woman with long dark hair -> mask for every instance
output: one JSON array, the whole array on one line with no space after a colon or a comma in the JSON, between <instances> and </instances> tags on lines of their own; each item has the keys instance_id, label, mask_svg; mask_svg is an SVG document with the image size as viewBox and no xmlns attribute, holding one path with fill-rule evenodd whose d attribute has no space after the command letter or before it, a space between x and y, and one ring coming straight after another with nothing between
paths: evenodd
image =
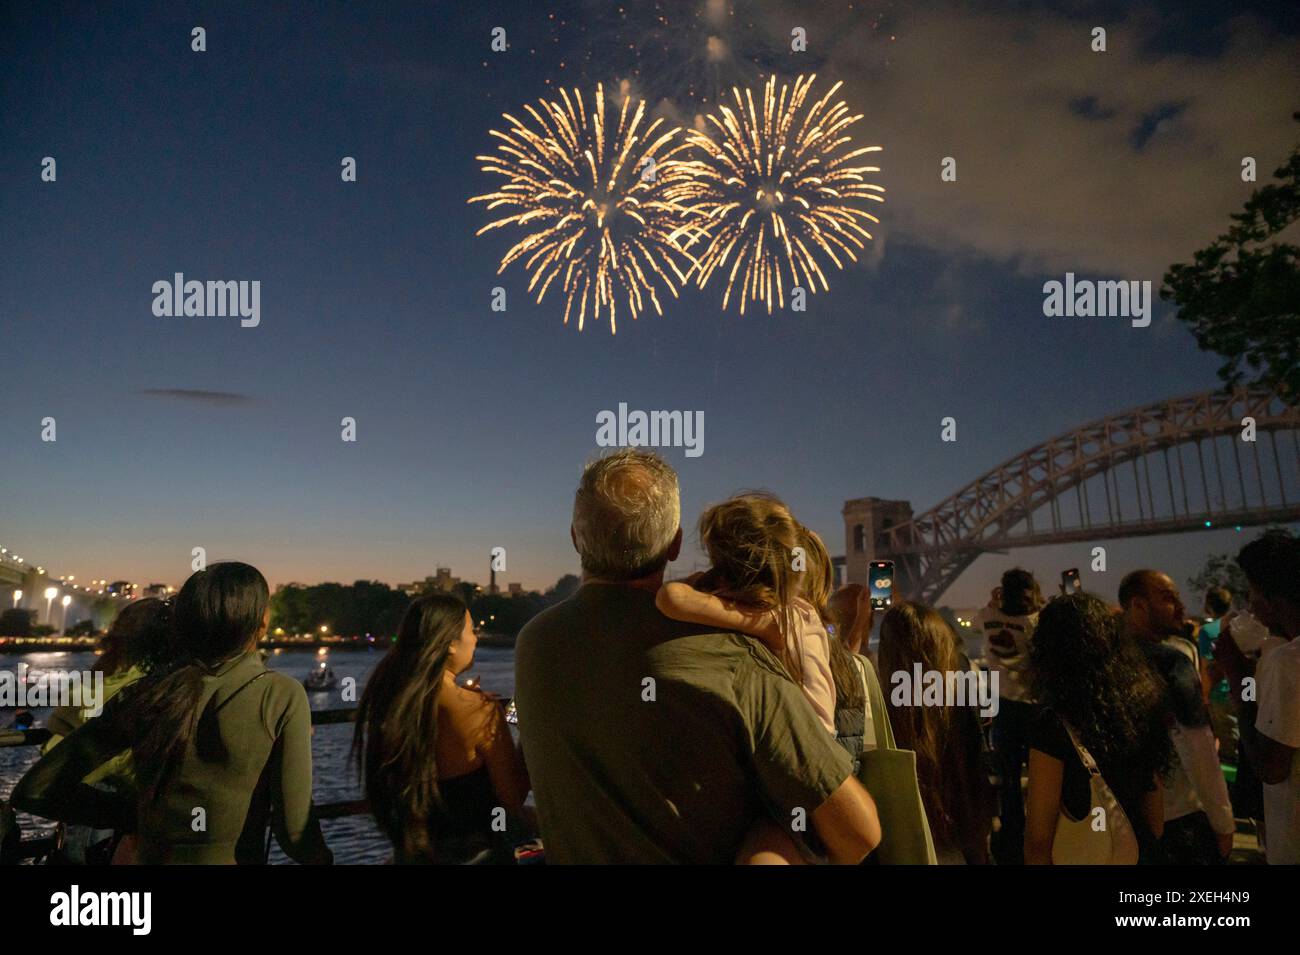
<instances>
[{"instance_id":1,"label":"woman with long dark hair","mask_svg":"<svg viewBox=\"0 0 1300 955\"><path fill-rule=\"evenodd\" d=\"M311 721L306 692L296 680L269 670L255 649L269 622L269 589L261 573L245 563L218 563L189 577L176 598L173 614L174 663L167 671L151 674L117 698L100 718L89 721L38 762L19 783L12 801L33 814L81 824L128 829L134 820L139 842L139 860L145 863L264 863L267 855L266 831L270 824L283 851L300 863L327 863L333 860L323 841L311 802ZM82 782L102 762L130 749L138 791L132 801L99 791Z\"/></svg>"},{"instance_id":2,"label":"woman with long dark hair","mask_svg":"<svg viewBox=\"0 0 1300 955\"><path fill-rule=\"evenodd\" d=\"M940 863L987 864L995 797L983 761L983 740L977 698L966 698L961 705L945 698L943 705L912 705L911 694L886 694L889 717L899 747L915 751L918 781ZM973 673L955 634L939 612L917 603L907 602L894 605L882 619L878 652L879 669L888 683L897 687L896 673L914 679L918 664L923 674L940 674L945 687L961 679L970 686Z\"/></svg>"},{"instance_id":3,"label":"woman with long dark hair","mask_svg":"<svg viewBox=\"0 0 1300 955\"><path fill-rule=\"evenodd\" d=\"M132 601L123 607L100 642L101 653L95 667L104 674L103 692L95 707L68 705L57 708L46 723L51 735L41 751L47 753L82 725L110 700L151 673L164 669L171 658L171 602L156 598L144 598ZM52 860L57 864L104 864L112 859L123 861L133 857L134 841L125 834L83 826L60 824ZM134 792L135 784L131 755L128 750L108 760L84 779L87 785L130 793Z\"/></svg>"},{"instance_id":4,"label":"woman with long dark hair","mask_svg":"<svg viewBox=\"0 0 1300 955\"><path fill-rule=\"evenodd\" d=\"M1166 727L1163 687L1136 644L1121 637L1119 623L1111 609L1096 596L1084 593L1055 598L1040 612L1029 654L1029 685L1041 708L1031 729L1026 824L1025 862L1033 864L1105 863L1130 865L1149 854L1163 828L1163 808L1159 780L1172 759L1172 745Z\"/></svg>"},{"instance_id":5,"label":"woman with long dark hair","mask_svg":"<svg viewBox=\"0 0 1300 955\"><path fill-rule=\"evenodd\" d=\"M129 603L121 610L100 642L100 654L95 668L104 674L104 693L100 705L149 674L166 668L171 656L171 603L158 598L143 598ZM47 723L52 735L42 750L47 752L84 723L88 714L86 707L64 706L56 709Z\"/></svg>"},{"instance_id":6,"label":"woman with long dark hair","mask_svg":"<svg viewBox=\"0 0 1300 955\"><path fill-rule=\"evenodd\" d=\"M513 863L512 843L524 835L516 825L529 789L527 774L500 705L493 698L458 685L454 679L471 665L476 645L472 619L461 601L445 594L416 598L404 616L395 643L370 676L359 705L352 752L377 824L392 843L398 863Z\"/></svg>"}]
</instances>

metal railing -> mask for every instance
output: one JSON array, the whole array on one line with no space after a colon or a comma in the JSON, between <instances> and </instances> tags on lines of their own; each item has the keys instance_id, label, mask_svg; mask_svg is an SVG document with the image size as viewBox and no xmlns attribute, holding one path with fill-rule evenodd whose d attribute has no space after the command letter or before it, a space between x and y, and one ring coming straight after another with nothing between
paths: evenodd
<instances>
[{"instance_id":1,"label":"metal railing","mask_svg":"<svg viewBox=\"0 0 1300 955\"><path fill-rule=\"evenodd\" d=\"M0 730L0 748L42 745L53 736L47 728ZM322 820L336 819L369 812L369 805L365 799L318 804L315 808L317 817ZM48 855L55 848L55 838L50 836L21 840L17 854L19 860L37 858ZM312 711L312 727L355 722L357 709L351 708Z\"/></svg>"}]
</instances>

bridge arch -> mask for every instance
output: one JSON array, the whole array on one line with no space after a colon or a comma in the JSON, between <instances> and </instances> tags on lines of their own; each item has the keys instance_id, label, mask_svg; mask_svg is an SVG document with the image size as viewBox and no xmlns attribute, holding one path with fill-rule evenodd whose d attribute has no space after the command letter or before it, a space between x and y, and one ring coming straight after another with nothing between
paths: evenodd
<instances>
[{"instance_id":1,"label":"bridge arch","mask_svg":"<svg viewBox=\"0 0 1300 955\"><path fill-rule=\"evenodd\" d=\"M1228 391L1206 391L1135 408L1093 421L1026 450L980 476L928 510L884 528L875 536L874 559L894 559L900 594L932 604L980 554L1018 547L1174 533L1223 526L1254 526L1300 520L1300 406L1290 405L1266 389ZM846 503L846 521L855 504L855 521L869 499ZM1244 418L1254 420L1254 441L1243 440ZM877 502L897 510L907 502Z\"/></svg>"}]
</instances>

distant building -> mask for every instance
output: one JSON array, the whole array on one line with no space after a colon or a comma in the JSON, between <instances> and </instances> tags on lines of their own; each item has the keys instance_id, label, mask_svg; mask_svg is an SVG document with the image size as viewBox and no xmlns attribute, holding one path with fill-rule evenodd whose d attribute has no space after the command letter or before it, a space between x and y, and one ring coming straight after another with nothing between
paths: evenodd
<instances>
[{"instance_id":1,"label":"distant building","mask_svg":"<svg viewBox=\"0 0 1300 955\"><path fill-rule=\"evenodd\" d=\"M507 583L507 590L508 596L513 597L522 596L524 592L521 583L515 582Z\"/></svg>"},{"instance_id":2,"label":"distant building","mask_svg":"<svg viewBox=\"0 0 1300 955\"><path fill-rule=\"evenodd\" d=\"M136 585L127 581L114 581L105 588L107 594L125 597L130 597L135 595L137 589Z\"/></svg>"},{"instance_id":3,"label":"distant building","mask_svg":"<svg viewBox=\"0 0 1300 955\"><path fill-rule=\"evenodd\" d=\"M440 567L435 570L435 575L426 577L423 581L418 581L406 584L398 584L396 588L410 595L433 592L444 593L452 593L461 582L460 578L451 576L451 569L447 567Z\"/></svg>"},{"instance_id":4,"label":"distant building","mask_svg":"<svg viewBox=\"0 0 1300 955\"><path fill-rule=\"evenodd\" d=\"M169 594L169 586L159 583L151 583L143 589L142 596L162 599L166 599Z\"/></svg>"}]
</instances>

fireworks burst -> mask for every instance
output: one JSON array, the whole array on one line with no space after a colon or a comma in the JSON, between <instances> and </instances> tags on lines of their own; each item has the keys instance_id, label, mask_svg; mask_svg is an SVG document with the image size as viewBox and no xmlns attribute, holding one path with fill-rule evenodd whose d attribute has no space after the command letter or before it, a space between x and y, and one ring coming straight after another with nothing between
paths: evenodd
<instances>
[{"instance_id":1,"label":"fireworks burst","mask_svg":"<svg viewBox=\"0 0 1300 955\"><path fill-rule=\"evenodd\" d=\"M648 304L662 315L657 286L663 284L675 299L694 261L682 248L700 238L688 223L695 216L668 197L685 170L675 156L686 148L678 128L668 128L662 118L646 122L646 103L624 95L620 106L606 101L603 85L598 85L589 111L577 91L560 90L558 100L543 100L524 107L531 123L505 114L510 129L490 133L500 140L495 155L478 156L483 171L504 177L506 182L493 192L469 199L509 213L478 230L478 235L511 225L529 230L503 257L498 274L519 259L531 274L528 288L540 302L556 281L566 300L564 323L576 305L579 331L584 325L589 306L595 319L608 309L611 331L615 333L617 305L621 298L635 319Z\"/></svg>"},{"instance_id":2,"label":"fireworks burst","mask_svg":"<svg viewBox=\"0 0 1300 955\"><path fill-rule=\"evenodd\" d=\"M868 183L865 176L880 168L856 164L860 157L882 149L878 145L852 149L848 128L863 117L851 114L844 102L830 102L842 85L838 82L820 99L808 105L815 75L798 77L792 86L769 78L756 108L753 91L732 88L734 107L724 106L708 117L706 129L688 132L686 141L704 156L689 163L689 174L676 177L669 183L668 197L702 219L709 235L691 270L701 288L716 273L725 276L724 311L735 292L743 315L747 300L764 301L770 314L774 301L783 308L786 287L830 290L818 256L842 269L872 237L864 224L880 221L861 207L868 201L883 202L884 187ZM694 226L676 238L691 248L700 239Z\"/></svg>"}]
</instances>

